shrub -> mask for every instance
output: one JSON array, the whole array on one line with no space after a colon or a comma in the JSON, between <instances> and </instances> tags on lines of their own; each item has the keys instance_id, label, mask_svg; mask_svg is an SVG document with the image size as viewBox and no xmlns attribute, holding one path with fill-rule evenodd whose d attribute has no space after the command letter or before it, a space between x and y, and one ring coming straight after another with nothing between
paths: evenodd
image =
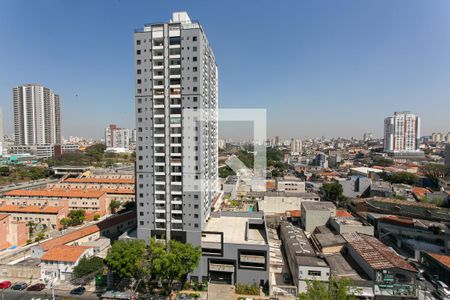
<instances>
[{"instance_id":1,"label":"shrub","mask_svg":"<svg viewBox=\"0 0 450 300\"><path fill-rule=\"evenodd\" d=\"M259 286L258 286L255 284L251 285L241 284L236 284L235 289L236 287L236 292L237 294L252 295L260 295L260 291Z\"/></svg>"},{"instance_id":2,"label":"shrub","mask_svg":"<svg viewBox=\"0 0 450 300\"><path fill-rule=\"evenodd\" d=\"M98 221L100 219L100 215L99 214L95 214L93 218L94 221Z\"/></svg>"}]
</instances>

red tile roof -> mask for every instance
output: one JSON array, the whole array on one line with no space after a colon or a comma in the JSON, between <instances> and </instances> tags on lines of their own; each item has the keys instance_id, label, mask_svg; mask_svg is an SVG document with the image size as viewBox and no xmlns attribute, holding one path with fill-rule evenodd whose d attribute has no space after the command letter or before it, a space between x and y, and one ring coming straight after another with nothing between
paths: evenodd
<instances>
[{"instance_id":1,"label":"red tile roof","mask_svg":"<svg viewBox=\"0 0 450 300\"><path fill-rule=\"evenodd\" d=\"M43 261L55 261L72 262L76 262L85 251L91 247L79 246L74 246L60 245L62 246L57 246L50 249L41 257L42 262Z\"/></svg>"},{"instance_id":2,"label":"red tile roof","mask_svg":"<svg viewBox=\"0 0 450 300\"><path fill-rule=\"evenodd\" d=\"M416 197L420 198L425 197L426 194L430 192L428 189L420 187L413 187L412 189L412 193L416 195Z\"/></svg>"},{"instance_id":3,"label":"red tile roof","mask_svg":"<svg viewBox=\"0 0 450 300\"><path fill-rule=\"evenodd\" d=\"M346 210L344 209L340 209L336 210L336 216L339 217L352 217L352 214Z\"/></svg>"},{"instance_id":4,"label":"red tile roof","mask_svg":"<svg viewBox=\"0 0 450 300\"><path fill-rule=\"evenodd\" d=\"M0 213L0 220L2 220L8 217L9 215L10 214L6 214Z\"/></svg>"},{"instance_id":5,"label":"red tile roof","mask_svg":"<svg viewBox=\"0 0 450 300\"><path fill-rule=\"evenodd\" d=\"M292 211L287 211L287 215L291 217L297 218L301 217L301 211L299 210L290 210Z\"/></svg>"},{"instance_id":6,"label":"red tile roof","mask_svg":"<svg viewBox=\"0 0 450 300\"><path fill-rule=\"evenodd\" d=\"M387 223L403 225L410 226L414 226L415 221L411 218L398 216L396 215L391 215L389 216L381 217L379 220L383 221Z\"/></svg>"},{"instance_id":7,"label":"red tile roof","mask_svg":"<svg viewBox=\"0 0 450 300\"><path fill-rule=\"evenodd\" d=\"M341 234L358 254L365 261L375 270L380 270L394 268L400 268L408 271L415 272L417 271L407 262L375 237L358 233L353 232Z\"/></svg>"},{"instance_id":8,"label":"red tile roof","mask_svg":"<svg viewBox=\"0 0 450 300\"><path fill-rule=\"evenodd\" d=\"M136 180L132 179L128 179L122 178L118 179L106 178L93 178L86 177L82 178L68 178L63 181L63 182L74 183L101 183L106 184L111 183L134 184Z\"/></svg>"},{"instance_id":9,"label":"red tile roof","mask_svg":"<svg viewBox=\"0 0 450 300\"><path fill-rule=\"evenodd\" d=\"M119 215L108 218L96 224L88 226L66 234L62 236L46 241L40 244L41 248L42 248L46 251L51 248L61 245L64 245L80 239L98 232L102 230L132 219L136 219L136 215L134 211L130 211Z\"/></svg>"},{"instance_id":10,"label":"red tile roof","mask_svg":"<svg viewBox=\"0 0 450 300\"><path fill-rule=\"evenodd\" d=\"M7 205L2 205L4 206L0 206L0 212L5 213L35 213L54 214L58 214L61 209L62 211L63 207L57 206L29 206Z\"/></svg>"},{"instance_id":11,"label":"red tile roof","mask_svg":"<svg viewBox=\"0 0 450 300\"><path fill-rule=\"evenodd\" d=\"M435 253L427 252L427 254L435 259L448 268L450 268L450 256L448 255L444 255Z\"/></svg>"},{"instance_id":12,"label":"red tile roof","mask_svg":"<svg viewBox=\"0 0 450 300\"><path fill-rule=\"evenodd\" d=\"M43 189L45 190L15 190L4 193L4 196L10 196L33 197L45 197L78 198L98 198L105 194L105 192L100 190L91 191L75 190L66 189L66 190L61 189L51 190Z\"/></svg>"}]
</instances>

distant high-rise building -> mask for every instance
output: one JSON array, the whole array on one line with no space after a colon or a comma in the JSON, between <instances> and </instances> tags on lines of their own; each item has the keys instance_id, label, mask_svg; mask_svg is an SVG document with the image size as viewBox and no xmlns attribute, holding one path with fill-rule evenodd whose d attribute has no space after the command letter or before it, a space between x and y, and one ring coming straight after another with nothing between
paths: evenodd
<instances>
[{"instance_id":1,"label":"distant high-rise building","mask_svg":"<svg viewBox=\"0 0 450 300\"><path fill-rule=\"evenodd\" d=\"M374 137L372 133L368 132L370 133L364 133L363 136L363 141L366 141L373 140Z\"/></svg>"},{"instance_id":2,"label":"distant high-rise building","mask_svg":"<svg viewBox=\"0 0 450 300\"><path fill-rule=\"evenodd\" d=\"M35 84L29 84L13 88L14 121L15 139L15 145L34 145L61 144L61 114L60 99L59 95L55 94L48 88Z\"/></svg>"},{"instance_id":3,"label":"distant high-rise building","mask_svg":"<svg viewBox=\"0 0 450 300\"><path fill-rule=\"evenodd\" d=\"M226 141L223 139L219 139L218 142L218 148L221 149L225 149L226 145Z\"/></svg>"},{"instance_id":4,"label":"distant high-rise building","mask_svg":"<svg viewBox=\"0 0 450 300\"><path fill-rule=\"evenodd\" d=\"M445 135L445 139L444 140L449 143L450 143L450 132L449 132Z\"/></svg>"},{"instance_id":5,"label":"distant high-rise building","mask_svg":"<svg viewBox=\"0 0 450 300\"><path fill-rule=\"evenodd\" d=\"M419 149L420 143L419 144L420 132L420 118L411 112L395 112L394 116L386 118L384 122L384 151L393 154L407 154L422 153Z\"/></svg>"},{"instance_id":6,"label":"distant high-rise building","mask_svg":"<svg viewBox=\"0 0 450 300\"><path fill-rule=\"evenodd\" d=\"M118 127L114 124L110 124L109 126L105 128L105 143L107 148L118 148L129 149L130 143L130 138L131 138L129 129L120 128Z\"/></svg>"},{"instance_id":7,"label":"distant high-rise building","mask_svg":"<svg viewBox=\"0 0 450 300\"><path fill-rule=\"evenodd\" d=\"M432 141L435 142L443 142L445 139L444 135L440 132L434 132L436 133L432 133L431 138Z\"/></svg>"},{"instance_id":8,"label":"distant high-rise building","mask_svg":"<svg viewBox=\"0 0 450 300\"><path fill-rule=\"evenodd\" d=\"M292 155L298 155L302 153L302 141L299 139L291 139L290 146L290 150Z\"/></svg>"},{"instance_id":9,"label":"distant high-rise building","mask_svg":"<svg viewBox=\"0 0 450 300\"><path fill-rule=\"evenodd\" d=\"M218 190L218 147L217 143L218 105L218 73L215 59L202 26L197 22L192 22L186 12L173 13L171 22L146 25L135 33L136 117L137 138L136 151L136 196L138 220L137 238L147 240L151 237L180 240L200 246L202 234L211 212L211 206Z\"/></svg>"}]
</instances>

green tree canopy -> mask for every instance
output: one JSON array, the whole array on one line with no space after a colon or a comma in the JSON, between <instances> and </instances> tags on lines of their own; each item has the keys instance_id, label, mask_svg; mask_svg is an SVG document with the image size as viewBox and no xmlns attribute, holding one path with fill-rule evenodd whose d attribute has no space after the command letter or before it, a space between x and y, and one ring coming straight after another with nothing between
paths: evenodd
<instances>
[{"instance_id":1,"label":"green tree canopy","mask_svg":"<svg viewBox=\"0 0 450 300\"><path fill-rule=\"evenodd\" d=\"M322 187L323 190L325 194L325 198L330 201L338 201L342 199L343 195L343 189L342 185L335 181L334 182L328 183L324 183Z\"/></svg>"},{"instance_id":2,"label":"green tree canopy","mask_svg":"<svg viewBox=\"0 0 450 300\"><path fill-rule=\"evenodd\" d=\"M110 206L109 204L112 213L116 213L117 209L121 206L121 203L120 202L116 200L112 200L110 203Z\"/></svg>"},{"instance_id":3,"label":"green tree canopy","mask_svg":"<svg viewBox=\"0 0 450 300\"><path fill-rule=\"evenodd\" d=\"M75 266L74 271L74 275L76 278L80 278L84 276L100 270L104 267L104 262L102 258L97 257L93 256L94 257L87 258L85 257L81 258L77 266Z\"/></svg>"},{"instance_id":4,"label":"green tree canopy","mask_svg":"<svg viewBox=\"0 0 450 300\"><path fill-rule=\"evenodd\" d=\"M148 273L148 268L146 267L147 253L147 247L144 241L140 240L117 240L108 251L106 258L106 262L108 266L115 274L121 278L126 278L142 279L143 275Z\"/></svg>"},{"instance_id":5,"label":"green tree canopy","mask_svg":"<svg viewBox=\"0 0 450 300\"><path fill-rule=\"evenodd\" d=\"M422 171L426 177L430 180L434 187L438 187L439 183L439 179L445 177L450 176L450 167L445 165L438 164L434 164L430 163L431 164L427 164L421 168Z\"/></svg>"},{"instance_id":6,"label":"green tree canopy","mask_svg":"<svg viewBox=\"0 0 450 300\"><path fill-rule=\"evenodd\" d=\"M419 179L417 175L412 173L406 172L398 172L391 175L385 176L384 179L392 183L395 183L412 185L416 184L418 180Z\"/></svg>"},{"instance_id":7,"label":"green tree canopy","mask_svg":"<svg viewBox=\"0 0 450 300\"><path fill-rule=\"evenodd\" d=\"M299 300L356 300L354 294L358 292L358 290L354 285L352 280L345 278L337 281L331 276L329 284L325 282L316 280L311 281L307 282L307 292L299 294Z\"/></svg>"},{"instance_id":8,"label":"green tree canopy","mask_svg":"<svg viewBox=\"0 0 450 300\"><path fill-rule=\"evenodd\" d=\"M68 217L70 220L69 225L71 226L75 226L79 225L83 223L85 219L85 210L80 209L78 210L71 210L68 215Z\"/></svg>"}]
</instances>

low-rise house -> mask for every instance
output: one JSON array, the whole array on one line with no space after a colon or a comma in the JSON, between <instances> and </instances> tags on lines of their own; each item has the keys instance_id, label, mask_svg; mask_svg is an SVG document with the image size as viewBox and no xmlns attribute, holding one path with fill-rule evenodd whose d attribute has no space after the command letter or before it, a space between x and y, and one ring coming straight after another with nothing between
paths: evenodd
<instances>
[{"instance_id":1,"label":"low-rise house","mask_svg":"<svg viewBox=\"0 0 450 300\"><path fill-rule=\"evenodd\" d=\"M29 238L29 231L27 226L27 222L23 221L16 221L12 218L10 214L0 213L0 250L3 250L9 247L16 246L20 246L25 244Z\"/></svg>"},{"instance_id":2,"label":"low-rise house","mask_svg":"<svg viewBox=\"0 0 450 300\"><path fill-rule=\"evenodd\" d=\"M49 229L60 230L62 226L61 226L60 222L62 218L66 217L68 212L67 207L57 206L30 206L8 205L2 205L0 208L0 213L9 214L11 218L15 221L22 222L33 222L34 224L41 225Z\"/></svg>"},{"instance_id":3,"label":"low-rise house","mask_svg":"<svg viewBox=\"0 0 450 300\"><path fill-rule=\"evenodd\" d=\"M33 206L61 206L66 207L70 210L74 210L81 209L92 212L97 212L103 216L109 212L109 203L107 198L107 194L105 191L97 190L93 191L75 190L65 190L59 189L54 190L43 189L39 190L15 190L4 193L4 198L0 200L3 204L10 205Z\"/></svg>"},{"instance_id":4,"label":"low-rise house","mask_svg":"<svg viewBox=\"0 0 450 300\"><path fill-rule=\"evenodd\" d=\"M46 282L56 280L66 281L71 279L74 269L78 264L81 258L85 257L89 257L93 255L93 248L89 247L81 246L73 246L62 245L51 248L41 257L41 281Z\"/></svg>"}]
</instances>

